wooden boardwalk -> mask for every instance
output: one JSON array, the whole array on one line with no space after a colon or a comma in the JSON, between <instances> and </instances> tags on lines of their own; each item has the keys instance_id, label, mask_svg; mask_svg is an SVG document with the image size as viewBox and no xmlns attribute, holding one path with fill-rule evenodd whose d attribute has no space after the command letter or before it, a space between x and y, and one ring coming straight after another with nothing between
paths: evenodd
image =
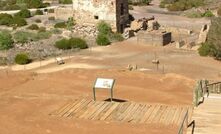
<instances>
[{"instance_id":1,"label":"wooden boardwalk","mask_svg":"<svg viewBox=\"0 0 221 134\"><path fill-rule=\"evenodd\" d=\"M188 128L188 134L221 134L221 95L210 95L209 98L205 98L204 103L203 103L196 108L194 110L192 120L196 121L195 122L195 127L193 130L192 127Z\"/></svg>"},{"instance_id":2,"label":"wooden boardwalk","mask_svg":"<svg viewBox=\"0 0 221 134\"><path fill-rule=\"evenodd\" d=\"M179 126L179 125L182 121L188 108L189 107L181 107L173 106L159 105L155 104L155 105L141 103L129 102L114 102L100 101L96 101L85 99L78 99L80 100L75 100L66 104L50 114L52 116L54 116L64 118L77 118L81 119L94 120L120 122L138 123L151 124L172 125Z\"/></svg>"}]
</instances>

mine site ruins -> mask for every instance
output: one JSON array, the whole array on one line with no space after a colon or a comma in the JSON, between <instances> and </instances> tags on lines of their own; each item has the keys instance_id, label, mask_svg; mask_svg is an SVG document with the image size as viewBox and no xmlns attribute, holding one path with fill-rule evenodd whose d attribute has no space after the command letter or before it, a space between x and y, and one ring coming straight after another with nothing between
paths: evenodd
<instances>
[{"instance_id":1,"label":"mine site ruins","mask_svg":"<svg viewBox=\"0 0 221 134\"><path fill-rule=\"evenodd\" d=\"M220 0L87 0L0 0L0 134L92 134L119 134L123 133L134 134L219 134L221 130L221 39L221 5Z\"/></svg>"}]
</instances>

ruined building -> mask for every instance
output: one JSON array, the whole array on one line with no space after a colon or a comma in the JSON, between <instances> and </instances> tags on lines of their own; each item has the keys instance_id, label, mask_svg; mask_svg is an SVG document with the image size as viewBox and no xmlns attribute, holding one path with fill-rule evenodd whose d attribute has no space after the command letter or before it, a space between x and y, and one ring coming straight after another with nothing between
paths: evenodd
<instances>
[{"instance_id":1,"label":"ruined building","mask_svg":"<svg viewBox=\"0 0 221 134\"><path fill-rule=\"evenodd\" d=\"M112 28L113 31L123 32L126 26L129 22L129 15L128 4L128 0L73 0L73 16L77 23L87 25L96 25L99 21L103 20L110 24Z\"/></svg>"}]
</instances>

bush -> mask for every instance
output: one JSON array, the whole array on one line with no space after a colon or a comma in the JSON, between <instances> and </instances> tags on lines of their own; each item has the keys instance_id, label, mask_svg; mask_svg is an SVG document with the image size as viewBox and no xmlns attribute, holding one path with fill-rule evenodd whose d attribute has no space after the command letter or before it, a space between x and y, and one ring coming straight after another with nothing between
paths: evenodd
<instances>
[{"instance_id":1,"label":"bush","mask_svg":"<svg viewBox=\"0 0 221 134\"><path fill-rule=\"evenodd\" d=\"M165 7L165 5L169 5L167 6L168 10L173 11L182 11L193 8L194 7L198 7L204 5L204 0L165 0L161 1L161 7Z\"/></svg>"},{"instance_id":2,"label":"bush","mask_svg":"<svg viewBox=\"0 0 221 134\"><path fill-rule=\"evenodd\" d=\"M77 48L84 49L88 48L88 46L85 40L84 40L80 38L70 38L69 40L67 39L62 39L58 41L55 43L55 47L59 48L60 49L66 50L67 49Z\"/></svg>"},{"instance_id":3,"label":"bush","mask_svg":"<svg viewBox=\"0 0 221 134\"><path fill-rule=\"evenodd\" d=\"M80 38L70 38L69 41L70 47L73 48L77 48L84 49L88 48L88 46L85 40L84 40Z\"/></svg>"},{"instance_id":4,"label":"bush","mask_svg":"<svg viewBox=\"0 0 221 134\"><path fill-rule=\"evenodd\" d=\"M201 17L213 17L215 15L210 11L209 10L207 11L201 15L203 16Z\"/></svg>"},{"instance_id":5,"label":"bush","mask_svg":"<svg viewBox=\"0 0 221 134\"><path fill-rule=\"evenodd\" d=\"M53 21L55 20L55 17L49 17L48 20Z\"/></svg>"},{"instance_id":6,"label":"bush","mask_svg":"<svg viewBox=\"0 0 221 134\"><path fill-rule=\"evenodd\" d=\"M19 53L21 54L17 54L15 58L15 63L20 65L24 65L30 63L32 61L26 53Z\"/></svg>"},{"instance_id":7,"label":"bush","mask_svg":"<svg viewBox=\"0 0 221 134\"><path fill-rule=\"evenodd\" d=\"M55 28L67 28L67 26L66 22L59 22L55 24L54 27Z\"/></svg>"},{"instance_id":8,"label":"bush","mask_svg":"<svg viewBox=\"0 0 221 134\"><path fill-rule=\"evenodd\" d=\"M32 35L31 33L22 31L19 31L15 33L14 36L13 35L15 41L19 43L27 43Z\"/></svg>"},{"instance_id":9,"label":"bush","mask_svg":"<svg viewBox=\"0 0 221 134\"><path fill-rule=\"evenodd\" d=\"M107 35L101 33L97 36L96 41L96 43L101 46L105 46L110 44L111 43Z\"/></svg>"},{"instance_id":10,"label":"bush","mask_svg":"<svg viewBox=\"0 0 221 134\"><path fill-rule=\"evenodd\" d=\"M57 48L66 50L67 49L71 49L71 47L69 43L69 40L67 39L62 39L60 40L55 43L55 47L57 47Z\"/></svg>"},{"instance_id":11,"label":"bush","mask_svg":"<svg viewBox=\"0 0 221 134\"><path fill-rule=\"evenodd\" d=\"M31 38L32 41L37 41L45 39L49 39L51 36L52 35L51 32L45 31L47 32L39 32L35 34L33 34L33 36Z\"/></svg>"},{"instance_id":12,"label":"bush","mask_svg":"<svg viewBox=\"0 0 221 134\"><path fill-rule=\"evenodd\" d=\"M113 41L123 41L124 39L122 35L123 34L117 33L113 33L111 34L110 35L110 40Z\"/></svg>"},{"instance_id":13,"label":"bush","mask_svg":"<svg viewBox=\"0 0 221 134\"><path fill-rule=\"evenodd\" d=\"M12 16L12 15L7 14L3 13L1 14L0 15L0 25L7 25L7 26L11 25L13 17Z\"/></svg>"},{"instance_id":14,"label":"bush","mask_svg":"<svg viewBox=\"0 0 221 134\"><path fill-rule=\"evenodd\" d=\"M63 32L61 30L54 28L56 29L52 29L51 32L54 34L61 34Z\"/></svg>"},{"instance_id":15,"label":"bush","mask_svg":"<svg viewBox=\"0 0 221 134\"><path fill-rule=\"evenodd\" d=\"M59 0L59 3L62 4L72 4L72 0Z\"/></svg>"},{"instance_id":16,"label":"bush","mask_svg":"<svg viewBox=\"0 0 221 134\"><path fill-rule=\"evenodd\" d=\"M13 23L11 24L19 27L27 25L27 23L25 19L20 17L15 17L13 18L11 23Z\"/></svg>"},{"instance_id":17,"label":"bush","mask_svg":"<svg viewBox=\"0 0 221 134\"><path fill-rule=\"evenodd\" d=\"M36 10L35 15L43 15L43 11L39 10Z\"/></svg>"},{"instance_id":18,"label":"bush","mask_svg":"<svg viewBox=\"0 0 221 134\"><path fill-rule=\"evenodd\" d=\"M27 9L24 9L20 10L17 14L16 12L15 16L25 18L30 18L31 16L31 12Z\"/></svg>"},{"instance_id":19,"label":"bush","mask_svg":"<svg viewBox=\"0 0 221 134\"><path fill-rule=\"evenodd\" d=\"M214 48L213 52L214 50L213 55L215 58L220 60L221 56L221 37L220 39L221 31L221 18L219 17L216 18L215 16L214 18L212 18L211 24L208 34L207 38L207 42L210 44L214 44L213 45L215 49Z\"/></svg>"},{"instance_id":20,"label":"bush","mask_svg":"<svg viewBox=\"0 0 221 134\"><path fill-rule=\"evenodd\" d=\"M36 19L35 21L36 23L40 23L43 22L39 19Z\"/></svg>"},{"instance_id":21,"label":"bush","mask_svg":"<svg viewBox=\"0 0 221 134\"><path fill-rule=\"evenodd\" d=\"M212 56L213 54L213 50L215 49L213 45L208 43L202 43L200 49L199 47L198 51L201 57L202 56Z\"/></svg>"},{"instance_id":22,"label":"bush","mask_svg":"<svg viewBox=\"0 0 221 134\"><path fill-rule=\"evenodd\" d=\"M11 34L7 33L9 32L1 31L0 34L0 50L5 50L9 49L13 47L13 42L14 44Z\"/></svg>"},{"instance_id":23,"label":"bush","mask_svg":"<svg viewBox=\"0 0 221 134\"><path fill-rule=\"evenodd\" d=\"M149 5L149 3L153 0L138 0L140 1L129 0L129 2L128 0L129 4L136 5Z\"/></svg>"},{"instance_id":24,"label":"bush","mask_svg":"<svg viewBox=\"0 0 221 134\"><path fill-rule=\"evenodd\" d=\"M39 32L46 32L46 27L40 27L38 31Z\"/></svg>"},{"instance_id":25,"label":"bush","mask_svg":"<svg viewBox=\"0 0 221 134\"><path fill-rule=\"evenodd\" d=\"M39 30L39 26L35 24L33 24L28 27L27 28L27 29L34 30Z\"/></svg>"},{"instance_id":26,"label":"bush","mask_svg":"<svg viewBox=\"0 0 221 134\"><path fill-rule=\"evenodd\" d=\"M100 21L97 26L97 28L99 32L99 33L107 35L107 34L111 33L111 26L104 21Z\"/></svg>"}]
</instances>

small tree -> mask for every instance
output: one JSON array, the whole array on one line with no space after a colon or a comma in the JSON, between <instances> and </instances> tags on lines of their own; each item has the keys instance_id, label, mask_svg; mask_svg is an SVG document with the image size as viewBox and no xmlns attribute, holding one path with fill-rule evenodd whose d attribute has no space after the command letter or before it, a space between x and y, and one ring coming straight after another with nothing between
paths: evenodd
<instances>
[{"instance_id":1,"label":"small tree","mask_svg":"<svg viewBox=\"0 0 221 134\"><path fill-rule=\"evenodd\" d=\"M107 34L111 33L111 26L104 21L100 21L97 26L97 28L99 32L99 33L107 35Z\"/></svg>"},{"instance_id":2,"label":"small tree","mask_svg":"<svg viewBox=\"0 0 221 134\"><path fill-rule=\"evenodd\" d=\"M7 14L3 13L1 14L0 15L0 25L9 25L7 26L11 25L13 19L12 15Z\"/></svg>"},{"instance_id":3,"label":"small tree","mask_svg":"<svg viewBox=\"0 0 221 134\"><path fill-rule=\"evenodd\" d=\"M24 65L30 63L32 61L29 57L28 54L24 53L19 53L21 54L17 54L15 58L15 63L19 64L20 65Z\"/></svg>"},{"instance_id":4,"label":"small tree","mask_svg":"<svg viewBox=\"0 0 221 134\"><path fill-rule=\"evenodd\" d=\"M27 25L27 21L23 18L19 17L15 16L17 17L13 17L12 22L11 24L19 27Z\"/></svg>"},{"instance_id":5,"label":"small tree","mask_svg":"<svg viewBox=\"0 0 221 134\"><path fill-rule=\"evenodd\" d=\"M39 30L39 26L37 24L33 24L28 27L27 28L27 29L34 30Z\"/></svg>"},{"instance_id":6,"label":"small tree","mask_svg":"<svg viewBox=\"0 0 221 134\"><path fill-rule=\"evenodd\" d=\"M43 11L39 10L36 10L35 15L43 15Z\"/></svg>"},{"instance_id":7,"label":"small tree","mask_svg":"<svg viewBox=\"0 0 221 134\"><path fill-rule=\"evenodd\" d=\"M67 49L71 49L71 46L69 44L69 40L67 39L62 39L60 40L55 43L55 47L59 48L60 49L66 50Z\"/></svg>"},{"instance_id":8,"label":"small tree","mask_svg":"<svg viewBox=\"0 0 221 134\"><path fill-rule=\"evenodd\" d=\"M27 9L24 9L20 10L17 14L16 12L15 16L25 18L30 18L31 16L31 12Z\"/></svg>"},{"instance_id":9,"label":"small tree","mask_svg":"<svg viewBox=\"0 0 221 134\"><path fill-rule=\"evenodd\" d=\"M9 33L5 32L0 32L0 50L6 50L12 48L13 46L14 41L13 41L12 37Z\"/></svg>"},{"instance_id":10,"label":"small tree","mask_svg":"<svg viewBox=\"0 0 221 134\"><path fill-rule=\"evenodd\" d=\"M105 46L110 44L111 43L107 35L101 33L97 36L96 41L96 43L101 46Z\"/></svg>"},{"instance_id":11,"label":"small tree","mask_svg":"<svg viewBox=\"0 0 221 134\"><path fill-rule=\"evenodd\" d=\"M84 49L88 48L86 41L80 38L70 38L69 41L70 47L73 48L77 48Z\"/></svg>"}]
</instances>

